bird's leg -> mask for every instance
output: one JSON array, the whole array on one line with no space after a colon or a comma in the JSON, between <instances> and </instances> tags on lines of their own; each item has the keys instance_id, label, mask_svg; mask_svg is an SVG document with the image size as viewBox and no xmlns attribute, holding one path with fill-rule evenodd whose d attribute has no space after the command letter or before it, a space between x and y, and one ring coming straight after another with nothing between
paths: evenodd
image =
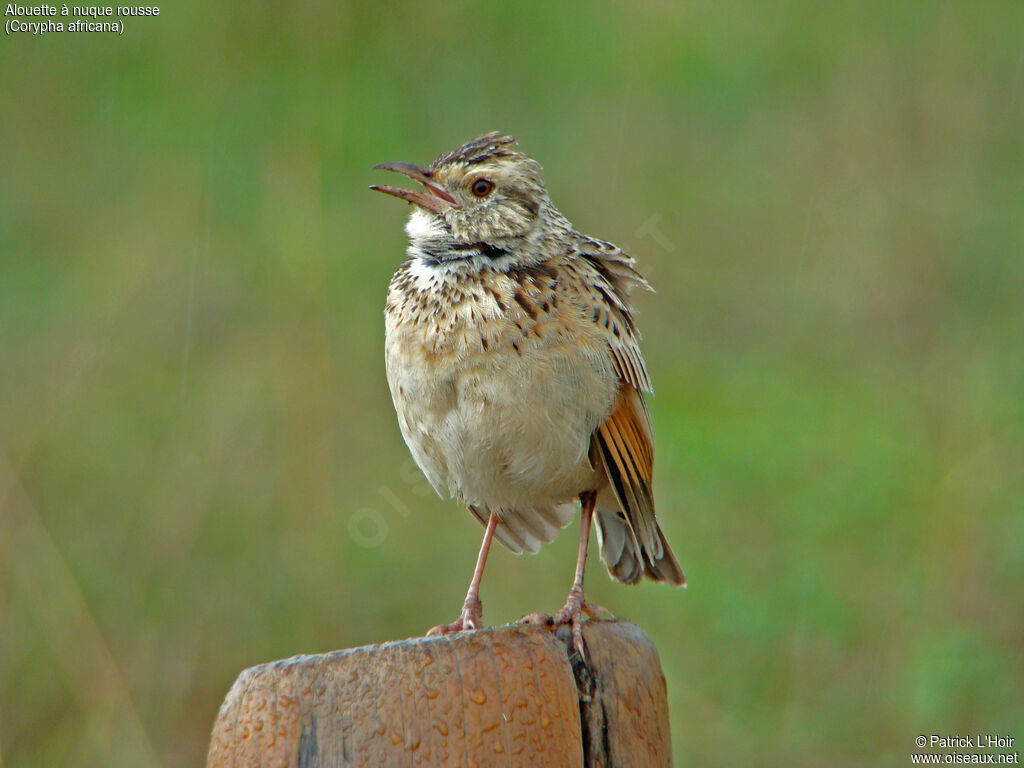
<instances>
[{"instance_id":1,"label":"bird's leg","mask_svg":"<svg viewBox=\"0 0 1024 768\"><path fill-rule=\"evenodd\" d=\"M596 501L596 492L588 491L580 495L581 509L580 537L575 577L564 607L553 617L552 622L555 627L564 624L571 625L574 646L581 656L585 656L582 635L582 613L592 617L599 611L607 611L599 606L589 605L584 598L584 574L589 540L590 528Z\"/></svg>"},{"instance_id":2,"label":"bird's leg","mask_svg":"<svg viewBox=\"0 0 1024 768\"><path fill-rule=\"evenodd\" d=\"M459 618L454 623L435 626L426 632L428 636L439 635L471 629L479 629L482 625L482 606L479 596L479 589L491 542L499 520L495 513L491 511L474 571Z\"/></svg>"}]
</instances>

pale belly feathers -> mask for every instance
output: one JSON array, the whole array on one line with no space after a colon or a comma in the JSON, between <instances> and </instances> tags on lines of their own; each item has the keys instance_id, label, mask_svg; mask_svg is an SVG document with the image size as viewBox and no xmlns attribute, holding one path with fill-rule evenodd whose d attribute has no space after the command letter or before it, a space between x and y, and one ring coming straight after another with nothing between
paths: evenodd
<instances>
[{"instance_id":1,"label":"pale belly feathers","mask_svg":"<svg viewBox=\"0 0 1024 768\"><path fill-rule=\"evenodd\" d=\"M557 281L528 281L529 291L503 273L484 274L479 282L448 283L420 263L407 270L402 286L398 273L390 291L386 319L386 373L403 435L416 461L436 490L447 489L480 515L494 510L510 528L497 536L515 551L535 551L541 542L550 541L574 516L573 500L584 490L597 490L605 482L603 473L595 472L589 457L590 435L611 411L619 387L608 345L588 323L565 324L566 314L584 311L569 297L561 295Z\"/></svg>"}]
</instances>

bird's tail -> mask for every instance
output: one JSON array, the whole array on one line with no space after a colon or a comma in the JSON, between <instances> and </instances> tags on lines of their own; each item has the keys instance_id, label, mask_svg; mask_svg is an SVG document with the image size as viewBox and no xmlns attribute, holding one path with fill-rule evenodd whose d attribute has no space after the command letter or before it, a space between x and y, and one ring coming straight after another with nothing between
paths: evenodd
<instances>
[{"instance_id":1,"label":"bird's tail","mask_svg":"<svg viewBox=\"0 0 1024 768\"><path fill-rule=\"evenodd\" d=\"M612 577L627 584L634 584L643 577L677 586L685 586L686 582L684 574L662 531L655 520L656 538L652 546L645 547L640 544L621 512L598 509L595 515L601 558Z\"/></svg>"},{"instance_id":2,"label":"bird's tail","mask_svg":"<svg viewBox=\"0 0 1024 768\"><path fill-rule=\"evenodd\" d=\"M650 416L642 395L633 385L623 383L619 402L610 415L593 434L590 453L593 466L603 469L609 484L599 492L596 502L596 518L602 558L612 577L629 584L636 583L642 576L678 586L685 586L685 577L656 519L652 489L653 461L653 441L651 433Z\"/></svg>"}]
</instances>

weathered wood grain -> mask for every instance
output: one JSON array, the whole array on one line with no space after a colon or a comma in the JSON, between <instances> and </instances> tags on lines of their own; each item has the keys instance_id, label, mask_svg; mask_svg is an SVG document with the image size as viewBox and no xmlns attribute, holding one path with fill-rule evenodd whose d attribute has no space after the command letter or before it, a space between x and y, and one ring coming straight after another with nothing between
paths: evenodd
<instances>
[{"instance_id":1,"label":"weathered wood grain","mask_svg":"<svg viewBox=\"0 0 1024 768\"><path fill-rule=\"evenodd\" d=\"M589 621L583 626L588 659L580 660L567 641L542 627L513 625L437 638L420 638L277 661L244 670L227 695L216 721L208 755L207 768L339 768L343 766L553 766L641 766L648 768L671 765L666 689L656 650L641 629L625 621Z\"/></svg>"}]
</instances>

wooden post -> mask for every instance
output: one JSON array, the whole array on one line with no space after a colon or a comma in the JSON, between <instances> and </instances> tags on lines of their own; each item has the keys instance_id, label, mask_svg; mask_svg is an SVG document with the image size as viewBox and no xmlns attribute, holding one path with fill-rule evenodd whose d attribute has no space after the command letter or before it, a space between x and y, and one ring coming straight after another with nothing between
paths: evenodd
<instances>
[{"instance_id":1,"label":"wooden post","mask_svg":"<svg viewBox=\"0 0 1024 768\"><path fill-rule=\"evenodd\" d=\"M344 766L489 766L658 768L672 765L665 682L656 650L640 628L626 621L591 620L584 624L585 662L572 650L567 631L556 636L544 627L513 625L437 638L420 638L271 662L243 671L223 702L212 735L206 768L332 768Z\"/></svg>"}]
</instances>

